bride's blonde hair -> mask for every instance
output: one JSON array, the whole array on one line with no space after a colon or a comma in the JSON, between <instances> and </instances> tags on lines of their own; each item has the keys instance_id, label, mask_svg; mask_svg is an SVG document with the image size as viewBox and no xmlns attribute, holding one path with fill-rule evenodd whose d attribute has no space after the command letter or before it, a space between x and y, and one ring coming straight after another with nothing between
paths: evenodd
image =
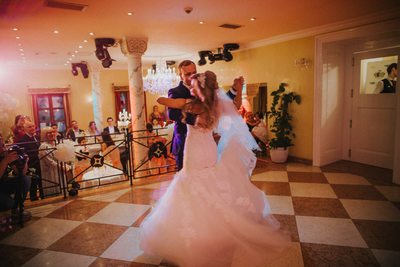
<instances>
[{"instance_id":1,"label":"bride's blonde hair","mask_svg":"<svg viewBox=\"0 0 400 267\"><path fill-rule=\"evenodd\" d=\"M186 104L183 110L183 116L182 120L184 123L187 117L187 113L193 113L198 114L196 119L195 126L206 129L212 129L217 122L218 115L217 112L217 91L218 87L217 78L215 73L211 71L207 71L203 73L194 74L191 79L197 79L199 88L201 93L204 98L203 101L198 98L196 98L192 101Z\"/></svg>"}]
</instances>

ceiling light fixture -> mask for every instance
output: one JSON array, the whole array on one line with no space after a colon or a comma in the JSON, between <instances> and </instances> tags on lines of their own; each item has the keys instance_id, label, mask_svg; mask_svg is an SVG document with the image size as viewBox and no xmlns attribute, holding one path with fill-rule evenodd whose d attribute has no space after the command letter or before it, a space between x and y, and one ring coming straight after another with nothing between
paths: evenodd
<instances>
[{"instance_id":1,"label":"ceiling light fixture","mask_svg":"<svg viewBox=\"0 0 400 267\"><path fill-rule=\"evenodd\" d=\"M198 52L200 59L197 63L201 66L207 64L206 57L207 57L210 62L210 64L212 64L216 61L218 61L223 60L227 62L232 61L233 57L230 51L236 50L239 49L239 45L236 43L228 43L223 45L223 48L218 48L218 52L216 53L212 53L211 51L207 50L203 50Z\"/></svg>"},{"instance_id":2,"label":"ceiling light fixture","mask_svg":"<svg viewBox=\"0 0 400 267\"><path fill-rule=\"evenodd\" d=\"M20 39L20 37L18 36L16 36L16 39Z\"/></svg>"},{"instance_id":3,"label":"ceiling light fixture","mask_svg":"<svg viewBox=\"0 0 400 267\"><path fill-rule=\"evenodd\" d=\"M89 35L93 36L95 34L92 32L90 32Z\"/></svg>"},{"instance_id":4,"label":"ceiling light fixture","mask_svg":"<svg viewBox=\"0 0 400 267\"><path fill-rule=\"evenodd\" d=\"M89 74L88 65L87 67L87 62L83 61L79 62L81 63L73 63L71 64L72 70L71 70L73 75L76 76L78 75L78 68L80 68L83 76L85 79L88 78Z\"/></svg>"},{"instance_id":5,"label":"ceiling light fixture","mask_svg":"<svg viewBox=\"0 0 400 267\"><path fill-rule=\"evenodd\" d=\"M179 76L176 72L174 67L170 67L175 64L175 61L166 61L162 59L159 59L156 64L153 65L152 68L148 69L146 77L143 78L143 86L144 90L149 92L153 94L162 95L166 95L169 89L177 86L180 80Z\"/></svg>"},{"instance_id":6,"label":"ceiling light fixture","mask_svg":"<svg viewBox=\"0 0 400 267\"><path fill-rule=\"evenodd\" d=\"M86 39L82 42L87 43L88 41Z\"/></svg>"},{"instance_id":7,"label":"ceiling light fixture","mask_svg":"<svg viewBox=\"0 0 400 267\"><path fill-rule=\"evenodd\" d=\"M204 21L200 21L199 24L204 24Z\"/></svg>"},{"instance_id":8,"label":"ceiling light fixture","mask_svg":"<svg viewBox=\"0 0 400 267\"><path fill-rule=\"evenodd\" d=\"M128 16L132 16L133 14L133 12L128 12L127 14Z\"/></svg>"},{"instance_id":9,"label":"ceiling light fixture","mask_svg":"<svg viewBox=\"0 0 400 267\"><path fill-rule=\"evenodd\" d=\"M53 32L54 34L58 34L60 32L58 30L54 30Z\"/></svg>"},{"instance_id":10,"label":"ceiling light fixture","mask_svg":"<svg viewBox=\"0 0 400 267\"><path fill-rule=\"evenodd\" d=\"M17 31L20 30L16 27L12 28L13 31Z\"/></svg>"},{"instance_id":11,"label":"ceiling light fixture","mask_svg":"<svg viewBox=\"0 0 400 267\"><path fill-rule=\"evenodd\" d=\"M252 21L255 21L256 19L257 18L253 17L249 19Z\"/></svg>"},{"instance_id":12,"label":"ceiling light fixture","mask_svg":"<svg viewBox=\"0 0 400 267\"><path fill-rule=\"evenodd\" d=\"M118 44L115 39L111 38L96 38L95 41L96 48L95 53L97 58L102 61L102 64L104 68L108 68L112 65L112 61L116 60L112 59L107 49L107 47L109 47L114 46Z\"/></svg>"}]
</instances>

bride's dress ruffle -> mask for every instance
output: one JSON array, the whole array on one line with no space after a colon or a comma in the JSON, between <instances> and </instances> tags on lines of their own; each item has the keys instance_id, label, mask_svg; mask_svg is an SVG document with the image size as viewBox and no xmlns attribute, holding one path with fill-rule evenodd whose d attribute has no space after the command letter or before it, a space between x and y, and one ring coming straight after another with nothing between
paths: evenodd
<instances>
[{"instance_id":1,"label":"bride's dress ruffle","mask_svg":"<svg viewBox=\"0 0 400 267\"><path fill-rule=\"evenodd\" d=\"M279 231L279 224L270 214L270 207L263 192L254 186L249 180L249 166L254 166L256 159L252 151L248 149L237 140L232 139L226 144L222 154L217 160L217 148L210 131L205 131L188 125L188 134L185 147L185 154L184 168L176 174L166 193L141 226L141 247L146 253L159 256L180 266L258 266L269 261L281 251L288 242L288 238Z\"/></svg>"}]
</instances>

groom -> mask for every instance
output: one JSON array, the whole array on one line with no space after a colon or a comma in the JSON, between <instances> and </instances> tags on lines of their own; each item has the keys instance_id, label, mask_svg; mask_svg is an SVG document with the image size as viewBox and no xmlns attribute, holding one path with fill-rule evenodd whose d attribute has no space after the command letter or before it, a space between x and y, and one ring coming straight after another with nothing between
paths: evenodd
<instances>
[{"instance_id":1,"label":"groom","mask_svg":"<svg viewBox=\"0 0 400 267\"><path fill-rule=\"evenodd\" d=\"M186 124L182 122L182 114L181 110L177 109L169 108L168 113L169 118L175 121L174 131L172 140L171 151L175 157L177 169L178 171L182 169L183 165L183 154L186 136L187 132L187 128ZM180 75L181 80L178 86L169 90L168 95L169 98L186 98L184 99L192 98L189 88L191 83L190 77L197 72L195 63L189 60L184 60L179 64L178 68ZM187 113L186 123L193 125L195 121L195 116Z\"/></svg>"},{"instance_id":2,"label":"groom","mask_svg":"<svg viewBox=\"0 0 400 267\"><path fill-rule=\"evenodd\" d=\"M182 169L183 165L183 154L187 130L186 124L181 122L182 116L182 112L178 109L168 108L168 114L169 118L175 121L174 131L172 141L171 152L175 157L177 169L178 171ZM191 81L190 77L197 72L196 66L194 62L189 60L184 60L179 64L178 68L180 75L181 81L177 87L173 88L168 91L168 97L171 98L186 98L184 99L192 98L189 87L190 87ZM231 90L229 90L227 94L233 101L233 102L238 110L241 105L242 101L242 95L241 93L244 82L242 75L234 80ZM191 114L187 114L186 123L193 125L195 122L195 116Z\"/></svg>"}]
</instances>

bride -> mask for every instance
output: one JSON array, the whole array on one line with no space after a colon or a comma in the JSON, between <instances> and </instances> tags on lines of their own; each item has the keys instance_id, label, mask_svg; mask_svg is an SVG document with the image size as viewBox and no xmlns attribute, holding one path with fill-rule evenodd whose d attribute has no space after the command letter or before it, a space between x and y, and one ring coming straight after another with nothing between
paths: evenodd
<instances>
[{"instance_id":1,"label":"bride","mask_svg":"<svg viewBox=\"0 0 400 267\"><path fill-rule=\"evenodd\" d=\"M255 165L256 159L252 150L258 148L248 129L237 112L232 102L218 86L216 76L212 71L193 75L190 89L193 99L181 99L159 98L157 102L168 107L183 109L183 122L187 113L197 114L195 125L188 125L188 133L185 147L183 169L177 173L166 193L143 223L141 227L140 246L146 254L158 256L178 266L258 266L271 261L289 243L289 238L279 230L279 224L272 215L264 193L251 183L249 178ZM213 129L222 136L217 145L213 138Z\"/></svg>"}]
</instances>

